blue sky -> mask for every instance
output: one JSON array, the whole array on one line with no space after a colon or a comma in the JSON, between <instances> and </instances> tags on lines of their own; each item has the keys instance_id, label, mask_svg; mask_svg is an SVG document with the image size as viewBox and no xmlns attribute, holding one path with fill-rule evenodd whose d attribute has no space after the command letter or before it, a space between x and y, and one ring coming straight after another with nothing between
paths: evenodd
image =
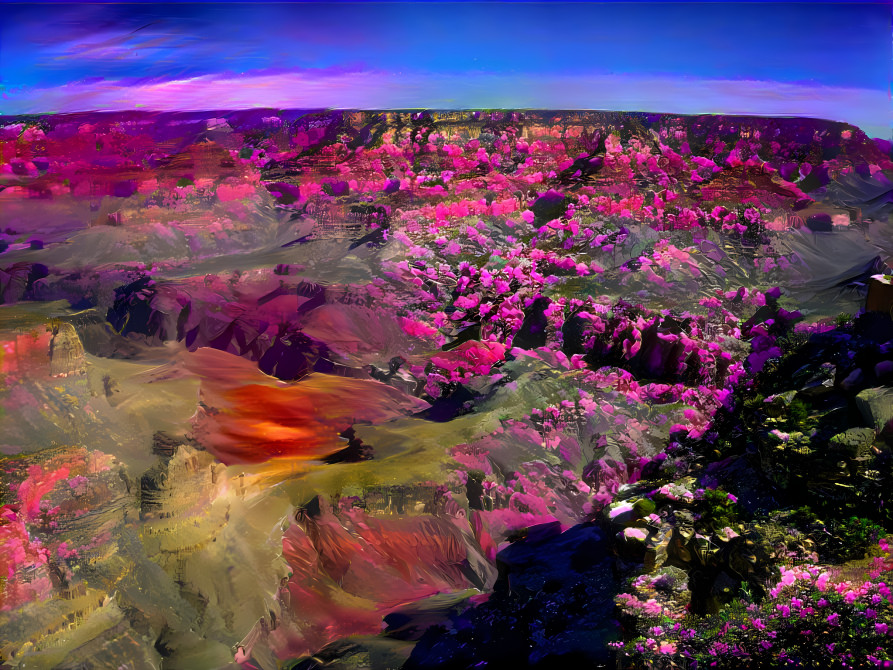
<instances>
[{"instance_id":1,"label":"blue sky","mask_svg":"<svg viewBox=\"0 0 893 670\"><path fill-rule=\"evenodd\" d=\"M890 135L891 7L885 3L551 3L465 2L211 3L165 4L136 3L126 4L27 3L5 5L0 26L0 113L71 111L90 107L90 90L102 108L178 107L169 82L192 80L196 91L205 87L225 104L228 90L244 105L252 102L231 90L239 83L265 82L257 96L257 107L289 102L286 87L297 84L293 106L330 106L349 101L352 85L380 81L380 95L355 95L356 101L381 107L445 105L459 107L491 107L495 90L506 107L522 101L537 107L557 107L563 99L589 108L637 103L661 104L663 92L669 111L741 111L766 105L767 113L785 113L779 96L792 98L791 114L809 113L809 98L815 98L817 116L831 108L883 136ZM708 82L723 82L714 96ZM639 93L633 81L653 90Z\"/></svg>"}]
</instances>

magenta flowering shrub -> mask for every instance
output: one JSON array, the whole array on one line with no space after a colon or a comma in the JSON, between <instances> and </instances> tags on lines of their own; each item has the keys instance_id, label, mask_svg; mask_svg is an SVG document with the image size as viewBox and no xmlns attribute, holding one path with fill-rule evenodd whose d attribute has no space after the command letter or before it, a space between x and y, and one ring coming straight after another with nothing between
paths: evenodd
<instances>
[{"instance_id":1,"label":"magenta flowering shrub","mask_svg":"<svg viewBox=\"0 0 893 670\"><path fill-rule=\"evenodd\" d=\"M660 663L665 658L683 666L730 668L761 667L884 667L893 660L890 655L893 632L893 599L888 583L893 577L893 562L886 542L878 546L884 555L875 558L869 570L850 569L856 575L846 580L840 570L825 566L807 565L782 567L780 580L769 590L768 597L759 604L740 600L725 607L716 615L697 620L673 617L655 601L643 603L634 596L626 594L618 597L618 605L625 611L635 611L640 618L640 635L621 647L625 665L644 662Z\"/></svg>"},{"instance_id":2,"label":"magenta flowering shrub","mask_svg":"<svg viewBox=\"0 0 893 670\"><path fill-rule=\"evenodd\" d=\"M891 329L871 331L872 315L839 320L839 325L798 323L802 316L779 307L780 290L766 291L765 304L741 326L742 335L752 337L747 375L698 441L677 433L666 462L688 461L702 492L683 489L680 479L662 485L660 470L616 502L608 515L618 532L618 546L643 574L619 600L629 663L672 661L711 667L877 667L890 662L888 632L892 622L889 585L892 564L887 541L880 539L878 556L868 568L841 562L862 559L868 547L889 529L885 483L889 476L889 429L865 427L870 417L827 412L829 398L845 402L876 382L866 374L887 351L877 340L891 335ZM663 626L681 601L668 591L641 592L667 565L683 567L687 572L689 603L687 625ZM657 503L654 520L628 503L637 497ZM628 603L649 601L649 595L663 610L648 616ZM781 564L780 579L765 583L765 570ZM655 624L672 633L663 639L652 634ZM688 538L688 554L679 554L678 538ZM711 594L718 608L705 607L704 594ZM764 569L747 576L747 564ZM738 495L720 491L729 485Z\"/></svg>"}]
</instances>

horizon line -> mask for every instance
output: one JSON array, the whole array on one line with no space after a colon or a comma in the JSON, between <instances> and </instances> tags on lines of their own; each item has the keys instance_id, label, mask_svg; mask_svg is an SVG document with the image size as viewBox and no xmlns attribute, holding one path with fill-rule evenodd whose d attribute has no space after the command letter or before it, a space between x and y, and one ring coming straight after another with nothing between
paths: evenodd
<instances>
[{"instance_id":1,"label":"horizon line","mask_svg":"<svg viewBox=\"0 0 893 670\"><path fill-rule=\"evenodd\" d=\"M158 115L202 115L219 114L223 115L250 112L301 112L307 115L334 112L365 112L411 114L424 112L435 113L466 112L517 112L557 114L566 113L593 112L612 114L649 115L683 117L722 117L740 119L764 119L807 120L849 126L863 132L868 139L890 142L892 138L875 137L858 124L825 117L799 114L773 114L706 112L695 113L661 112L638 109L589 108L500 107L371 107L367 108L351 107L311 107L259 106L244 108L211 108L174 110L145 108L121 109L100 109L54 112L31 112L19 114L0 114L0 124L30 117L57 117L87 115L130 115L135 114Z\"/></svg>"},{"instance_id":2,"label":"horizon line","mask_svg":"<svg viewBox=\"0 0 893 670\"><path fill-rule=\"evenodd\" d=\"M255 109L327 109L381 111L395 110L550 110L635 111L665 114L816 118L848 123L884 140L893 136L888 91L850 87L798 84L759 79L739 80L682 77L648 74L533 75L529 74L443 74L432 76L411 71L398 77L395 73L372 70L364 72L314 73L305 71L270 74L246 73L240 76L204 75L187 79L128 83L112 80L76 82L54 87L7 90L0 93L0 116L47 114L147 111L170 112L209 111L208 101L219 101L215 109L231 111Z\"/></svg>"}]
</instances>

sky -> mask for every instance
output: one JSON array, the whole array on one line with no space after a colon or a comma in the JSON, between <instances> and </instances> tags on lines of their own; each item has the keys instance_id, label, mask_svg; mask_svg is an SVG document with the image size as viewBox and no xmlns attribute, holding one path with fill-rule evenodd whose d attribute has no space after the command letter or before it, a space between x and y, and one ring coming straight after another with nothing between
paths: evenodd
<instances>
[{"instance_id":1,"label":"sky","mask_svg":"<svg viewBox=\"0 0 893 670\"><path fill-rule=\"evenodd\" d=\"M817 116L855 123L874 136L891 137L891 4L817 2L773 3L404 2L256 3L42 3L5 4L0 21L0 114L149 108L160 110L257 107L470 108L582 108L694 113L727 113Z\"/></svg>"}]
</instances>

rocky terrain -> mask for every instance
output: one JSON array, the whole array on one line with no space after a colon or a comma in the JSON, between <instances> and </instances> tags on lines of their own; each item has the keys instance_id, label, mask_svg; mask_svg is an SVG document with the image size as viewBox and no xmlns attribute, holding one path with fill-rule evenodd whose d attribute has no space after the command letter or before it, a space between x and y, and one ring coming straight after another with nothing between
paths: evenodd
<instances>
[{"instance_id":1,"label":"rocky terrain","mask_svg":"<svg viewBox=\"0 0 893 670\"><path fill-rule=\"evenodd\" d=\"M884 276L893 274L893 164L890 145L846 124L810 119L562 111L396 112L255 110L250 112L71 114L0 119L0 663L14 668L389 668L717 666L870 667L888 662L893 623L890 572L893 328Z\"/></svg>"}]
</instances>

